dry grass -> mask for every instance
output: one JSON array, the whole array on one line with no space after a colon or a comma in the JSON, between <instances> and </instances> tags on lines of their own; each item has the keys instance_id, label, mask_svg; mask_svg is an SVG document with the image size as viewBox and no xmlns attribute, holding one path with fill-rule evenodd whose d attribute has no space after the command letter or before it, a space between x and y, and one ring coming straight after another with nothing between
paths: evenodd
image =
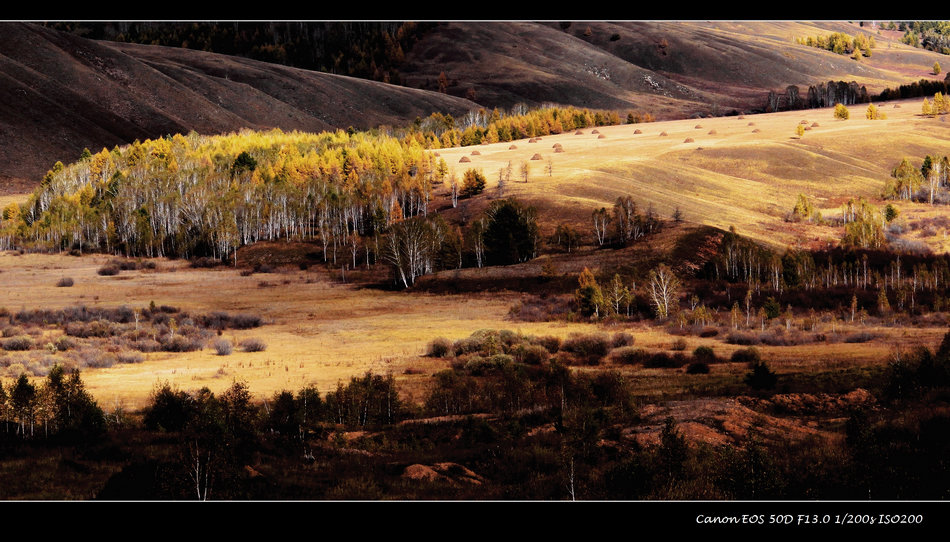
<instances>
[{"instance_id":1,"label":"dry grass","mask_svg":"<svg viewBox=\"0 0 950 542\"><path fill-rule=\"evenodd\" d=\"M313 383L327 391L341 381L368 371L393 372L410 395L419 395L430 373L445 367L445 360L424 357L427 344L435 337L462 338L481 328L510 329L527 334L567 337L572 331L593 332L592 324L510 322L506 317L518 294L502 292L453 295L388 292L340 284L317 264L306 271L282 269L268 276L269 288L258 288L261 276L243 276L234 268L195 269L185 262L160 260L155 270L131 270L105 277L96 273L110 257L26 254L0 253L3 285L0 306L9 310L68 307L76 304L145 307L152 301L199 313L219 310L260 314L268 324L250 331L226 331L222 337L235 345L252 336L268 344L264 352L246 352L237 347L230 356L218 356L213 348L187 353L149 353L143 362L89 370L83 376L90 390L107 409L117 403L131 409L142 405L157 382L167 380L187 390L206 386L219 392L236 379L246 380L259 397ZM566 134L545 137L546 145L570 140L571 153L545 153L543 163L532 162L528 182L509 182L508 193L539 207L544 229L566 219L586 225L592 209L611 205L618 196L631 193L643 211L650 205L665 218L678 206L687 221L725 228L734 225L741 234L778 246L832 242L841 235L835 228L783 222L799 193L807 193L819 207L832 213L848 197L876 197L891 167L903 157L920 158L950 136L950 124L917 116L918 100L911 100L901 108L888 108L888 121L864 121L863 106L852 106L851 121L833 121L831 110L809 111L808 118L823 122L802 139L791 137L802 112L778 113L754 116L758 134L751 134L746 121L736 117L704 118L702 127L716 133L696 136L695 120L598 128L607 138ZM866 343L813 344L787 347L760 347L765 359L774 360L778 371L835 364L879 364L897 343L936 345L944 329L922 330L906 336L897 328L881 330L882 338ZM490 171L528 161L534 153L509 143L482 145L472 164ZM674 338L664 330L638 325L607 329L634 333L637 347L665 349ZM711 345L724 358L740 346L726 345L721 336L713 338L687 337L687 353L700 345ZM913 221L938 216L941 210L925 205L900 203L902 215ZM948 247L945 230L925 236L917 230L911 233L941 252ZM584 264L583 250L557 263L562 273ZM438 151L450 165L472 151L463 148ZM488 195L465 201L456 212L476 213ZM76 280L72 288L55 287L63 275ZM671 371L656 370L670 383ZM544 167L549 159L553 167L550 176ZM689 134L694 143L680 143ZM726 369L716 365L713 374Z\"/></svg>"},{"instance_id":2,"label":"dry grass","mask_svg":"<svg viewBox=\"0 0 950 542\"><path fill-rule=\"evenodd\" d=\"M546 137L552 143L570 143L571 153L546 154L543 159L552 166L550 173L539 165L532 166L528 183L509 183L508 193L536 204L545 216L573 215L586 221L592 209L612 205L618 196L631 194L643 210L651 203L661 216L668 216L679 206L686 220L724 228L735 226L741 234L781 247L799 243L820 244L839 240L841 229L797 225L784 222L800 192L807 194L826 216L834 216L847 199L864 197L880 205L879 194L892 168L905 156L918 164L926 153L939 152L950 135L950 123L919 116L919 99L903 101L904 108L888 108L888 120L865 120L865 104L850 106L851 120L834 121L831 108L808 111L809 121L823 121L800 140L793 133L803 114L799 111L754 115L755 134L748 127L749 121L734 117L706 118L702 125L713 133L696 136L695 121L684 120L598 128L608 138L576 137L573 132ZM510 142L482 146L472 165L490 171L531 160L533 152L509 148ZM439 150L448 163L457 162L467 148ZM944 246L943 236L927 240L939 250ZM492 193L491 178L485 192Z\"/></svg>"},{"instance_id":3,"label":"dry grass","mask_svg":"<svg viewBox=\"0 0 950 542\"><path fill-rule=\"evenodd\" d=\"M229 386L235 379L248 381L252 391L262 398L282 389L295 390L312 383L324 391L335 387L337 382L370 371L393 374L402 379L407 368L420 366L430 372L445 367L445 362L423 358L427 344L435 337L464 338L477 329L508 327L526 333L566 335L586 327L581 324L515 324L504 321L515 294L450 296L378 291L331 282L325 271L281 271L278 288L258 288L255 276L242 277L234 268L194 269L185 262L160 260L156 270L125 271L115 276L100 276L96 271L110 258L94 255L76 257L63 255L19 254L8 252L0 253L0 264L5 288L0 293L0 307L13 311L25 308L58 308L78 305L147 307L151 301L199 313L217 310L260 314L267 324L252 330L225 331L222 336L236 346L246 338L258 338L268 345L264 352L246 352L237 347L229 356L219 356L213 347L190 353L147 353L142 363L84 370L83 378L92 394L108 409L118 402L127 409L142 406L156 383L167 380L187 390L206 386L217 392ZM57 288L54 283L64 272L77 279L73 288Z\"/></svg>"}]
</instances>

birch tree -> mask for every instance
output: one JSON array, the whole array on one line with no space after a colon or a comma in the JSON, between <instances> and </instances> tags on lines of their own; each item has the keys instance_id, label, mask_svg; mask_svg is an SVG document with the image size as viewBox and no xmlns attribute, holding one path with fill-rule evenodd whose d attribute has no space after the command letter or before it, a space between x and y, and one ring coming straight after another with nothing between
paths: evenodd
<instances>
[{"instance_id":1,"label":"birch tree","mask_svg":"<svg viewBox=\"0 0 950 542\"><path fill-rule=\"evenodd\" d=\"M680 283L678 279L670 268L664 264L660 264L659 266L650 272L648 283L649 293L657 315L658 319L664 319L670 316L675 309L676 302L680 287Z\"/></svg>"}]
</instances>

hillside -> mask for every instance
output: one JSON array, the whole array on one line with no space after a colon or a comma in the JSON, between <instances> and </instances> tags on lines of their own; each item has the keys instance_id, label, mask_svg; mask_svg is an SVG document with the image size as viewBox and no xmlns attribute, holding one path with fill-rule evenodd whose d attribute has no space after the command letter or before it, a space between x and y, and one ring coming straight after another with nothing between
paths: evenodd
<instances>
[{"instance_id":1,"label":"hillside","mask_svg":"<svg viewBox=\"0 0 950 542\"><path fill-rule=\"evenodd\" d=\"M67 163L76 159L85 147L94 151L173 133L225 133L243 128L318 131L352 126L359 129L396 124L437 111L461 114L474 106L469 101L445 95L209 53L182 49L91 41L31 24L4 23L0 37L0 120L1 193L22 193L31 189L46 170L57 160Z\"/></svg>"},{"instance_id":2,"label":"hillside","mask_svg":"<svg viewBox=\"0 0 950 542\"><path fill-rule=\"evenodd\" d=\"M529 165L529 182L510 182L505 192L537 206L549 232L560 222L582 224L586 235L591 235L590 212L601 207L611 208L619 196L631 195L643 211L651 206L661 217L670 217L678 208L686 221L727 229L734 225L741 234L781 249L794 244L813 249L839 243L842 228L786 221L799 194L806 194L826 218L841 217L841 207L850 199L864 198L879 204L881 192L893 168L905 157L918 166L926 154L943 153L950 131L944 117L922 117L917 99L879 105L888 118L881 120L865 119L866 104L850 105L850 120L836 120L831 108L750 115L611 126L544 137L532 142L499 143L470 148L441 149L438 155L457 171L474 168L483 170L488 178L487 194L496 192L498 171L511 163L517 172L523 163ZM900 202L906 221L940 216L942 207L918 203ZM942 253L948 248L942 235L924 239L934 249ZM803 122L807 128L802 137L796 136L796 127ZM906 235L917 237L918 232L907 230Z\"/></svg>"},{"instance_id":3,"label":"hillside","mask_svg":"<svg viewBox=\"0 0 950 542\"><path fill-rule=\"evenodd\" d=\"M878 43L872 56L860 62L823 50L794 43L796 38L840 31L854 35L873 31L857 24L829 22L628 22L542 23L538 22L446 22L429 26L406 54L399 68L402 87L189 49L92 40L35 24L4 23L0 39L0 180L0 196L28 192L55 161L71 162L87 147L93 151L178 132L221 133L243 128L318 131L333 128L372 128L381 124L402 125L436 111L459 117L478 106L507 108L520 103L532 106L551 103L599 109L642 110L661 120L763 110L769 92L841 80L858 82L872 93L931 76L929 69L941 55L899 44L899 34L874 31ZM445 93L439 93L439 75L446 73Z\"/></svg>"},{"instance_id":4,"label":"hillside","mask_svg":"<svg viewBox=\"0 0 950 542\"><path fill-rule=\"evenodd\" d=\"M439 73L444 71L449 81L448 93L464 97L473 91L477 102L507 107L519 102L536 105L546 102L575 104L593 108L644 109L663 119L763 110L768 92L796 85L807 91L808 86L832 80L856 81L873 93L924 77L939 55L900 44L896 32L889 36L867 27L841 22L706 22L649 22L513 23L448 23L437 26L412 48L402 75L406 85L437 90ZM795 38L830 34L834 32L875 35L877 45L871 57L858 62L828 51L796 44Z\"/></svg>"}]
</instances>

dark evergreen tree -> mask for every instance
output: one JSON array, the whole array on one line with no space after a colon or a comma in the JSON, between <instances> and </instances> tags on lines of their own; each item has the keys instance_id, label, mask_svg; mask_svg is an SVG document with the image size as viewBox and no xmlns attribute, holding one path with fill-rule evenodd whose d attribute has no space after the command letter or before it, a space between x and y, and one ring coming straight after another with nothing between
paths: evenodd
<instances>
[{"instance_id":1,"label":"dark evergreen tree","mask_svg":"<svg viewBox=\"0 0 950 542\"><path fill-rule=\"evenodd\" d=\"M484 236L485 254L486 262L490 265L507 265L526 261L536 257L539 243L539 230L536 209L526 206L514 199L506 199L493 202L485 212L487 220Z\"/></svg>"}]
</instances>

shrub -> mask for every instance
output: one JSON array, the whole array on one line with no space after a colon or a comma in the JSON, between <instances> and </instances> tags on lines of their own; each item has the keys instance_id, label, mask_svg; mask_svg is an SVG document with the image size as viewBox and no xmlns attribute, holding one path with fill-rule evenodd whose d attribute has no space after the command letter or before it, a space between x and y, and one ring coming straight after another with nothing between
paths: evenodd
<instances>
[{"instance_id":1,"label":"shrub","mask_svg":"<svg viewBox=\"0 0 950 542\"><path fill-rule=\"evenodd\" d=\"M32 349L35 345L35 341L31 337L24 335L21 335L9 338L3 341L2 346L3 349L9 351L23 351Z\"/></svg>"},{"instance_id":2,"label":"shrub","mask_svg":"<svg viewBox=\"0 0 950 542\"><path fill-rule=\"evenodd\" d=\"M221 259L210 257L200 257L193 259L190 263L190 267L195 268L213 268L219 266L224 265L224 263Z\"/></svg>"},{"instance_id":3,"label":"shrub","mask_svg":"<svg viewBox=\"0 0 950 542\"><path fill-rule=\"evenodd\" d=\"M473 375L484 375L495 371L513 363L513 357L505 354L499 354L488 357L478 356L472 356L465 361L463 365L463 370Z\"/></svg>"},{"instance_id":4,"label":"shrub","mask_svg":"<svg viewBox=\"0 0 950 542\"><path fill-rule=\"evenodd\" d=\"M194 339L181 334L175 334L173 335L166 335L160 338L161 350L168 352L188 352L202 349L204 345L200 339Z\"/></svg>"},{"instance_id":5,"label":"shrub","mask_svg":"<svg viewBox=\"0 0 950 542\"><path fill-rule=\"evenodd\" d=\"M712 348L708 346L698 346L693 352L693 358L695 362L711 363L716 361L716 357L714 352Z\"/></svg>"},{"instance_id":6,"label":"shrub","mask_svg":"<svg viewBox=\"0 0 950 542\"><path fill-rule=\"evenodd\" d=\"M708 374L710 371L709 365L707 363L698 361L689 364L686 370L687 374Z\"/></svg>"},{"instance_id":7,"label":"shrub","mask_svg":"<svg viewBox=\"0 0 950 542\"><path fill-rule=\"evenodd\" d=\"M599 363L603 357L609 353L610 349L610 341L607 335L603 333L591 334L585 334L573 333L561 344L561 350L571 353L580 361L592 365Z\"/></svg>"},{"instance_id":8,"label":"shrub","mask_svg":"<svg viewBox=\"0 0 950 542\"><path fill-rule=\"evenodd\" d=\"M112 367L118 361L114 354L96 349L84 349L78 353L78 360L82 366L93 368L105 368Z\"/></svg>"},{"instance_id":9,"label":"shrub","mask_svg":"<svg viewBox=\"0 0 950 542\"><path fill-rule=\"evenodd\" d=\"M74 281L71 277L65 277L58 280L56 284L57 287L70 287L74 285Z\"/></svg>"},{"instance_id":10,"label":"shrub","mask_svg":"<svg viewBox=\"0 0 950 542\"><path fill-rule=\"evenodd\" d=\"M535 344L520 344L511 350L511 354L517 362L530 365L540 365L545 363L550 359L551 355L543 346Z\"/></svg>"},{"instance_id":11,"label":"shrub","mask_svg":"<svg viewBox=\"0 0 950 542\"><path fill-rule=\"evenodd\" d=\"M75 342L66 335L61 335L63 336L58 337L55 343L54 343L58 351L66 351L75 348Z\"/></svg>"},{"instance_id":12,"label":"shrub","mask_svg":"<svg viewBox=\"0 0 950 542\"><path fill-rule=\"evenodd\" d=\"M232 343L228 339L220 338L215 340L212 345L218 356L223 356L229 355L233 352L233 347Z\"/></svg>"},{"instance_id":13,"label":"shrub","mask_svg":"<svg viewBox=\"0 0 950 542\"><path fill-rule=\"evenodd\" d=\"M674 340L670 347L671 350L678 351L682 351L686 350L687 346L686 340L682 338L677 338L679 339Z\"/></svg>"},{"instance_id":14,"label":"shrub","mask_svg":"<svg viewBox=\"0 0 950 542\"><path fill-rule=\"evenodd\" d=\"M688 361L685 355L681 353L676 353L672 355L663 351L652 354L644 363L644 367L651 368L678 368L686 365Z\"/></svg>"},{"instance_id":15,"label":"shrub","mask_svg":"<svg viewBox=\"0 0 950 542\"><path fill-rule=\"evenodd\" d=\"M734 331L729 333L726 339L726 343L737 345L753 345L758 343L758 339L754 334Z\"/></svg>"},{"instance_id":16,"label":"shrub","mask_svg":"<svg viewBox=\"0 0 950 542\"><path fill-rule=\"evenodd\" d=\"M135 350L141 352L156 352L162 350L162 344L155 340L146 338L134 341L129 346Z\"/></svg>"},{"instance_id":17,"label":"shrub","mask_svg":"<svg viewBox=\"0 0 950 542\"><path fill-rule=\"evenodd\" d=\"M258 338L248 338L241 341L239 345L246 352L261 352L267 349L267 345L263 341Z\"/></svg>"},{"instance_id":18,"label":"shrub","mask_svg":"<svg viewBox=\"0 0 950 542\"><path fill-rule=\"evenodd\" d=\"M451 341L443 337L439 337L430 342L427 348L426 355L430 357L435 357L440 358L445 357L451 353L453 345Z\"/></svg>"},{"instance_id":19,"label":"shrub","mask_svg":"<svg viewBox=\"0 0 950 542\"><path fill-rule=\"evenodd\" d=\"M760 361L752 364L752 371L746 375L745 383L754 389L761 390L774 389L777 383L777 376L768 366L765 362Z\"/></svg>"},{"instance_id":20,"label":"shrub","mask_svg":"<svg viewBox=\"0 0 950 542\"><path fill-rule=\"evenodd\" d=\"M877 336L876 334L865 331L854 333L844 338L844 343L862 343L869 342L875 339Z\"/></svg>"},{"instance_id":21,"label":"shrub","mask_svg":"<svg viewBox=\"0 0 950 542\"><path fill-rule=\"evenodd\" d=\"M639 364L643 364L649 359L650 355L645 349L634 347L622 347L616 349L611 352L611 357L614 362L627 365Z\"/></svg>"},{"instance_id":22,"label":"shrub","mask_svg":"<svg viewBox=\"0 0 950 542\"><path fill-rule=\"evenodd\" d=\"M137 352L121 352L116 355L117 360L119 363L128 364L141 363L145 358L141 353Z\"/></svg>"},{"instance_id":23,"label":"shrub","mask_svg":"<svg viewBox=\"0 0 950 542\"><path fill-rule=\"evenodd\" d=\"M635 342L634 336L629 333L625 332L621 332L613 334L611 342L611 346L615 348L633 346Z\"/></svg>"},{"instance_id":24,"label":"shrub","mask_svg":"<svg viewBox=\"0 0 950 542\"><path fill-rule=\"evenodd\" d=\"M708 338L717 336L719 333L719 329L712 327L708 327L701 330L699 336L703 338Z\"/></svg>"},{"instance_id":25,"label":"shrub","mask_svg":"<svg viewBox=\"0 0 950 542\"><path fill-rule=\"evenodd\" d=\"M101 267L97 270L97 274L104 276L113 276L119 274L120 269L117 265L111 264Z\"/></svg>"},{"instance_id":26,"label":"shrub","mask_svg":"<svg viewBox=\"0 0 950 542\"><path fill-rule=\"evenodd\" d=\"M534 340L535 343L540 345L546 349L549 353L553 354L557 353L560 349L562 342L560 338L555 336L542 336L544 337L539 337Z\"/></svg>"},{"instance_id":27,"label":"shrub","mask_svg":"<svg viewBox=\"0 0 950 542\"><path fill-rule=\"evenodd\" d=\"M730 358L732 362L755 363L760 361L761 357L759 351L754 347L749 347L735 351Z\"/></svg>"},{"instance_id":28,"label":"shrub","mask_svg":"<svg viewBox=\"0 0 950 542\"><path fill-rule=\"evenodd\" d=\"M2 336L6 338L12 337L24 334L23 328L16 326L5 326L2 331Z\"/></svg>"}]
</instances>

